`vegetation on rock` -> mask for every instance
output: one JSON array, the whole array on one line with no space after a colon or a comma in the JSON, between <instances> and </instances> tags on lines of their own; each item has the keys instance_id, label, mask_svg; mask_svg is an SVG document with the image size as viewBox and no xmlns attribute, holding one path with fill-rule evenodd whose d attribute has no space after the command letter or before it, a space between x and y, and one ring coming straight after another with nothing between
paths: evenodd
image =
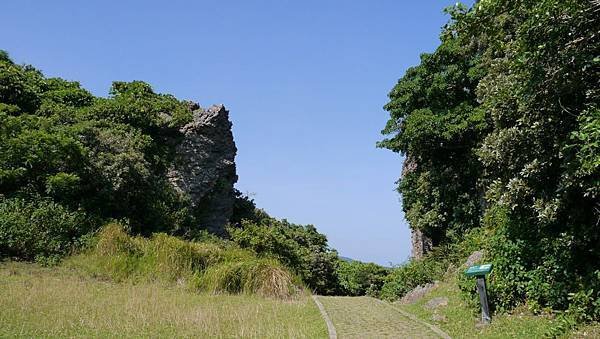
<instances>
[{"instance_id":1,"label":"vegetation on rock","mask_svg":"<svg viewBox=\"0 0 600 339\"><path fill-rule=\"evenodd\" d=\"M135 232L146 234L156 231L172 232L190 227L192 223L189 206L173 189L166 178L165 173L171 161L170 136L180 126L191 120L192 112L189 105L169 95L156 94L148 84L138 81L127 83L114 81L109 98L94 97L77 83L57 78L46 78L34 67L14 64L4 51L0 56L0 198L14 213L29 216L28 210L52 208L64 214L78 213L87 216L99 226L98 220L121 219ZM3 254L19 254L14 244L2 242ZM66 253L72 240L65 238L58 252ZM3 232L12 223L3 212Z\"/></svg>"},{"instance_id":2,"label":"vegetation on rock","mask_svg":"<svg viewBox=\"0 0 600 339\"><path fill-rule=\"evenodd\" d=\"M171 180L188 180L180 186L202 185L208 175L204 171L198 184L195 177L202 146L218 147L201 136L192 135L206 144L184 144L191 156L183 173L174 179L172 166L183 160L178 158L178 144L188 136L181 129L193 120L199 109L196 104L178 100L170 95L155 93L149 85L140 81L113 83L108 98L95 97L77 83L57 78L47 78L32 66L15 64L5 52L0 52L0 257L53 263L90 241L99 241L97 250L82 256L97 273L118 280L156 274L196 281L197 285L215 292L254 292L262 294L285 294L292 277L279 261L319 294L338 293L337 253L329 248L326 237L318 232L314 226L303 226L273 219L257 208L252 200L237 190L231 192L232 209L230 235L232 241L217 240L198 224L207 214L221 213L229 208L219 203L211 205L202 199L194 203L189 195L181 194ZM235 145L222 135L230 133L231 124L226 120L217 132L229 155L235 154ZM237 178L234 165L227 158L224 164L214 166L213 172L224 171L227 178ZM114 236L109 244L120 239L124 242L105 254L101 248L109 235ZM109 225L98 235L94 236L101 226L115 221L124 227L118 230ZM269 287L257 286L267 279L281 289L276 293ZM216 194L228 193L223 182L216 182ZM174 252L166 258L177 262L162 262L165 250ZM196 241L189 243L169 236ZM228 259L221 256L234 255Z\"/></svg>"},{"instance_id":3,"label":"vegetation on rock","mask_svg":"<svg viewBox=\"0 0 600 339\"><path fill-rule=\"evenodd\" d=\"M389 136L378 145L405 155L407 165L398 186L407 218L412 228L421 230L433 240L435 246L459 244L466 230L483 227L488 237L482 242L487 258L496 267L490 282L491 301L499 310L508 310L525 301L533 308L569 309L580 320L600 319L600 267L600 234L597 229L600 218L600 149L599 42L600 10L596 1L551 0L535 1L482 0L475 3L471 9L458 5L447 10L453 19L442 30L440 46L432 54L423 54L419 65L409 69L389 94L390 102L385 106L391 116L383 132Z\"/></svg>"}]
</instances>

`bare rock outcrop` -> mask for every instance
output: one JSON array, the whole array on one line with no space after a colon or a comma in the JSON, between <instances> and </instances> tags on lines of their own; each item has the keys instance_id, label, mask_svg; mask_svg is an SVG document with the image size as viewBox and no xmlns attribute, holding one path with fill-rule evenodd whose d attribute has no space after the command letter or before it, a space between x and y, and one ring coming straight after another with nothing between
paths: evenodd
<instances>
[{"instance_id":1,"label":"bare rock outcrop","mask_svg":"<svg viewBox=\"0 0 600 339\"><path fill-rule=\"evenodd\" d=\"M425 235L421 230L415 229L411 229L411 239L412 243L411 256L414 259L420 259L433 248L432 239Z\"/></svg>"},{"instance_id":2,"label":"bare rock outcrop","mask_svg":"<svg viewBox=\"0 0 600 339\"><path fill-rule=\"evenodd\" d=\"M229 118L229 113L223 105L215 105L205 110L194 103L193 107L193 121L183 126L179 131L183 137L177 141L175 149L175 159L167 174L169 180L177 191L189 200L199 225L197 225L199 229L205 229L213 233L221 235L225 232L224 227L232 214L234 201L233 187L238 178L236 173L235 158L237 150L231 129L232 124Z\"/></svg>"}]
</instances>

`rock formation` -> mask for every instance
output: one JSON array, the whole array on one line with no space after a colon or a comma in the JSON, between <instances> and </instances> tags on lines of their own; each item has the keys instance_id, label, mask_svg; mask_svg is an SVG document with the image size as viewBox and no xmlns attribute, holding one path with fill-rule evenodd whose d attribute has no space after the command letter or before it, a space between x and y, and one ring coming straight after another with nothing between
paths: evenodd
<instances>
[{"instance_id":1,"label":"rock formation","mask_svg":"<svg viewBox=\"0 0 600 339\"><path fill-rule=\"evenodd\" d=\"M234 201L233 187L238 178L236 173L235 156L237 151L231 130L232 124L229 119L229 113L223 105L215 105L205 110L193 103L193 121L187 124L179 130L183 137L177 144L174 164L168 173L169 180L180 194L184 195L189 200L199 225L197 227L220 235L224 234L224 228L232 213Z\"/></svg>"},{"instance_id":2,"label":"rock formation","mask_svg":"<svg viewBox=\"0 0 600 339\"><path fill-rule=\"evenodd\" d=\"M411 229L411 238L412 242L411 257L415 259L420 259L428 252L432 249L433 245L432 243L432 239L425 235L421 230L415 229Z\"/></svg>"},{"instance_id":3,"label":"rock formation","mask_svg":"<svg viewBox=\"0 0 600 339\"><path fill-rule=\"evenodd\" d=\"M412 244L411 253L411 257L415 259L420 259L428 252L432 249L433 245L432 239L426 235L420 230L411 228L411 238ZM402 172L402 176L404 176L408 173L415 171L417 168L417 163L415 159L408 154L403 164Z\"/></svg>"}]
</instances>

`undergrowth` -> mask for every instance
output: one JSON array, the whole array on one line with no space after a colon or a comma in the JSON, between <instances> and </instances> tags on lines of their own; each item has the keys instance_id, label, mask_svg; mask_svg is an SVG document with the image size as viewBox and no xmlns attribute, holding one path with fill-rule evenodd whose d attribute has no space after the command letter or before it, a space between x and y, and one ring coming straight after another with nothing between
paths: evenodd
<instances>
[{"instance_id":1,"label":"undergrowth","mask_svg":"<svg viewBox=\"0 0 600 339\"><path fill-rule=\"evenodd\" d=\"M183 286L192 290L217 294L225 293L236 294L257 294L262 296L290 299L302 291L301 282L276 260L271 258L260 258L251 252L225 243L197 242L186 241L164 234L159 233L147 238L128 235L120 224L109 224L100 231L86 251L65 260L65 265L83 271L96 277L117 281L146 282L150 281Z\"/></svg>"},{"instance_id":2,"label":"undergrowth","mask_svg":"<svg viewBox=\"0 0 600 339\"><path fill-rule=\"evenodd\" d=\"M380 298L391 301L400 299L414 288L437 281L454 277L457 274L462 277L462 271L460 267L470 254L482 248L483 243L486 235L486 230L482 228L478 228L466 232L459 241L442 246L436 247L420 259L412 259L407 263L401 266L394 268L386 278L384 283L381 289Z\"/></svg>"}]
</instances>

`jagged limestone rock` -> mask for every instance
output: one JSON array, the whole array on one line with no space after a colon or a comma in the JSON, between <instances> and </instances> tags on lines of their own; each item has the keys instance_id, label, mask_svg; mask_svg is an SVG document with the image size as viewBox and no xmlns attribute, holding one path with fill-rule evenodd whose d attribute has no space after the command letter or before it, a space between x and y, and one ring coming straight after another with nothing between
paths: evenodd
<instances>
[{"instance_id":1,"label":"jagged limestone rock","mask_svg":"<svg viewBox=\"0 0 600 339\"><path fill-rule=\"evenodd\" d=\"M231 129L232 124L229 118L229 113L223 105L215 105L205 110L196 105L190 106L194 109L193 121L185 125L179 130L183 137L178 142L175 148L176 152L173 164L168 173L169 180L178 192L186 197L190 203L199 223L198 228L207 230L213 233L221 235L225 232L224 228L232 213L234 200L233 187L238 178L236 173L235 158L237 150Z\"/></svg>"}]
</instances>

